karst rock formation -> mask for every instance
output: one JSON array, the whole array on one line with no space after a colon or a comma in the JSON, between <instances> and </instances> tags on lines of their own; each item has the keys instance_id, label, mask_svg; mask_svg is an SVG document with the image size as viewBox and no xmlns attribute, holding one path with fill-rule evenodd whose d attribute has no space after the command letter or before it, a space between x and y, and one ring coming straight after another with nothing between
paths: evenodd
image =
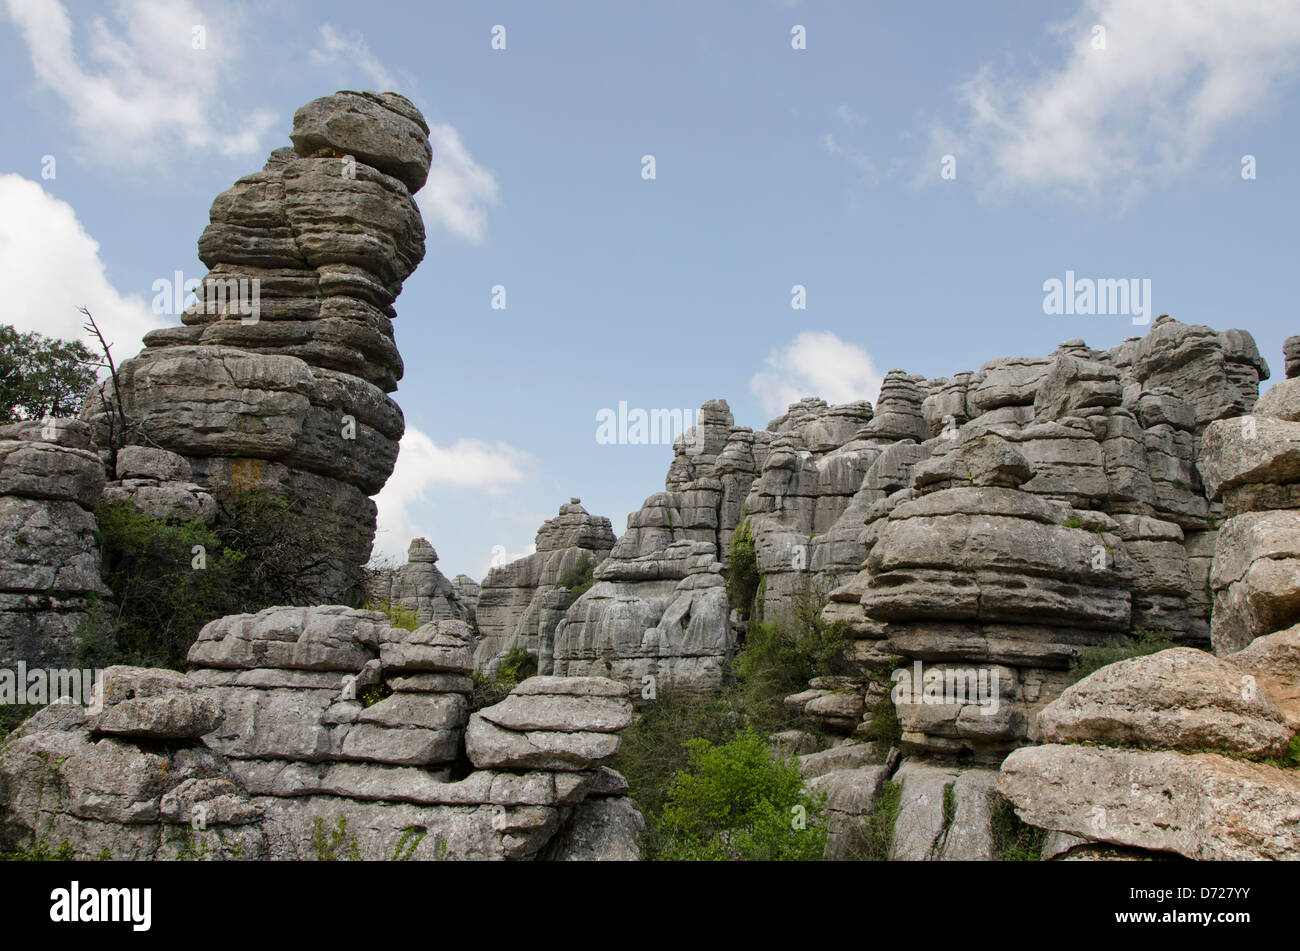
<instances>
[{"instance_id":1,"label":"karst rock formation","mask_svg":"<svg viewBox=\"0 0 1300 951\"><path fill-rule=\"evenodd\" d=\"M216 199L198 249L209 272L195 306L88 394L80 419L24 421L0 427L0 670L68 665L104 586L95 505L122 502L157 520L215 525L221 509L254 491L309 534L286 564L310 603L212 619L188 651L189 672L116 666L102 672L91 706L52 703L0 742L0 849L68 841L82 858L636 859L645 825L624 778L608 766L639 710L668 693L721 691L755 626L809 612L845 637L844 665L783 699L797 726L769 737L827 804L828 858L857 857L864 829L888 802L888 857L898 860L997 859L1005 808L1041 835L1042 858L1298 858L1300 685L1300 335L1283 344L1286 379L1259 396L1270 371L1249 333L1158 318L1145 334L1104 352L1071 339L1046 356L1001 358L945 379L889 371L875 404L802 399L762 430L738 426L725 400L710 400L676 444L663 486L629 517L622 536L574 497L538 530L535 552L473 579L443 576L431 541L414 538L403 566L370 573L376 495L392 473L405 423L392 394L403 372L393 333L394 300L424 254L424 227L412 195L425 184L432 158L425 119L395 93L336 92L297 110L291 143ZM1082 674L1071 665L1089 651L1154 631L1175 645ZM491 675L520 650L535 656L540 675L503 685Z\"/></svg>"},{"instance_id":2,"label":"karst rock formation","mask_svg":"<svg viewBox=\"0 0 1300 951\"><path fill-rule=\"evenodd\" d=\"M316 536L301 552L300 572L320 602L344 600L360 580L374 538L376 511L373 499L393 470L404 425L401 409L389 396L404 372L393 334L394 300L424 254L424 226L413 196L427 179L431 158L427 125L417 109L400 94L342 92L310 102L295 113L291 147L274 150L261 170L242 178L213 202L210 223L199 238L199 255L209 272L181 326L154 331L145 337L145 350L119 366L116 385L88 395L83 413L101 445L108 445L113 401L119 401L127 419L126 442L174 451L189 461L194 481L222 500L255 490L292 502L292 514ZM231 302L258 287L257 301Z\"/></svg>"}]
</instances>

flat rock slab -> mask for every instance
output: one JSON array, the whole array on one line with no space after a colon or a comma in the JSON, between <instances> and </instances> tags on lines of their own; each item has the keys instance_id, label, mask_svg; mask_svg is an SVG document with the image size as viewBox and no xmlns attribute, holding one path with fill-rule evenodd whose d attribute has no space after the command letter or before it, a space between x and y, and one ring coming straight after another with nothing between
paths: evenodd
<instances>
[{"instance_id":1,"label":"flat rock slab","mask_svg":"<svg viewBox=\"0 0 1300 951\"><path fill-rule=\"evenodd\" d=\"M889 857L891 861L924 861L936 858L936 849L945 830L944 788L955 783L959 775L958 769L909 762L902 765L893 780L903 784Z\"/></svg>"},{"instance_id":2,"label":"flat rock slab","mask_svg":"<svg viewBox=\"0 0 1300 951\"><path fill-rule=\"evenodd\" d=\"M1155 749L1198 750L1209 748L1261 756L1282 756L1294 731L1261 691L1252 687L1240 669L1205 652L1190 648L1175 648L1109 665L1071 686L1039 713L1038 724L1044 740L1050 743L1094 742L1111 745L1135 745Z\"/></svg>"},{"instance_id":3,"label":"flat rock slab","mask_svg":"<svg viewBox=\"0 0 1300 951\"><path fill-rule=\"evenodd\" d=\"M479 711L480 716L502 728L519 732L540 731L614 733L627 727L631 724L632 705L627 699L595 696L522 695L512 694L502 702Z\"/></svg>"},{"instance_id":4,"label":"flat rock slab","mask_svg":"<svg viewBox=\"0 0 1300 951\"><path fill-rule=\"evenodd\" d=\"M355 672L376 655L381 644L395 636L387 619L380 612L356 610L339 605L318 607L273 607L255 614L233 615L213 621L204 626L188 655L189 662L198 666L231 669L271 668Z\"/></svg>"},{"instance_id":5,"label":"flat rock slab","mask_svg":"<svg viewBox=\"0 0 1300 951\"><path fill-rule=\"evenodd\" d=\"M1282 769L1208 753L1149 752L1070 745L1048 745L1018 749L1002 764L999 790L1012 802L1018 815L1029 824L1098 841L1152 851L1175 853L1189 859L1219 861L1295 859L1300 853L1300 771Z\"/></svg>"},{"instance_id":6,"label":"flat rock slab","mask_svg":"<svg viewBox=\"0 0 1300 951\"><path fill-rule=\"evenodd\" d=\"M599 765L617 752L620 741L617 733L582 733L543 731L515 732L503 729L475 713L470 719L465 736L467 754L477 769L541 769L565 771L587 770Z\"/></svg>"},{"instance_id":7,"label":"flat rock slab","mask_svg":"<svg viewBox=\"0 0 1300 951\"><path fill-rule=\"evenodd\" d=\"M536 676L525 680L512 690L513 695L561 695L621 698L631 694L628 686L618 681L601 677L582 677Z\"/></svg>"}]
</instances>

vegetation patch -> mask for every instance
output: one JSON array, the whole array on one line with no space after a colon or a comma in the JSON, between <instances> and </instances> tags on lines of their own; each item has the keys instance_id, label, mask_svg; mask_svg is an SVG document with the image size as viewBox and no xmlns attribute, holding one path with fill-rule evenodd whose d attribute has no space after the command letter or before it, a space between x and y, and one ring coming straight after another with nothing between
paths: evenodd
<instances>
[{"instance_id":1,"label":"vegetation patch","mask_svg":"<svg viewBox=\"0 0 1300 951\"><path fill-rule=\"evenodd\" d=\"M594 558L585 557L563 574L559 582L560 586L567 589L570 597L570 604L576 601L591 588L594 583L594 571L596 564Z\"/></svg>"},{"instance_id":2,"label":"vegetation patch","mask_svg":"<svg viewBox=\"0 0 1300 951\"><path fill-rule=\"evenodd\" d=\"M823 801L806 793L797 767L773 754L764 737L748 730L720 746L701 738L688 741L688 767L675 776L660 818L661 850L657 857L666 860L814 860L822 858L827 832L823 817Z\"/></svg>"},{"instance_id":3,"label":"vegetation patch","mask_svg":"<svg viewBox=\"0 0 1300 951\"><path fill-rule=\"evenodd\" d=\"M738 610L745 619L750 618L755 610L755 598L759 593L761 578L756 556L753 536L747 518L734 533L731 540L726 583L729 605L732 610Z\"/></svg>"},{"instance_id":4,"label":"vegetation patch","mask_svg":"<svg viewBox=\"0 0 1300 951\"><path fill-rule=\"evenodd\" d=\"M1047 830L1031 826L1019 818L1010 802L998 793L993 793L991 823L995 861L1041 861L1042 850L1048 834Z\"/></svg>"},{"instance_id":5,"label":"vegetation patch","mask_svg":"<svg viewBox=\"0 0 1300 951\"><path fill-rule=\"evenodd\" d=\"M497 667L495 673L489 676L480 670L475 670L471 676L474 684L469 706L472 712L500 702L522 681L536 675L538 670L538 658L519 645L510 649Z\"/></svg>"},{"instance_id":6,"label":"vegetation patch","mask_svg":"<svg viewBox=\"0 0 1300 951\"><path fill-rule=\"evenodd\" d=\"M212 528L200 520L170 521L149 517L125 502L101 504L95 509L104 580L112 594L94 603L78 632L77 665L102 668L114 664L185 669L188 651L206 622L232 614L252 613L274 605L313 603L312 584L300 575L301 551L326 551L325 543L288 501L257 492L246 492L222 507Z\"/></svg>"},{"instance_id":7,"label":"vegetation patch","mask_svg":"<svg viewBox=\"0 0 1300 951\"><path fill-rule=\"evenodd\" d=\"M1106 644L1091 646L1082 649L1079 656L1072 661L1070 669L1071 683L1075 683L1102 668L1121 661L1160 652L1177 646L1167 632L1138 629L1126 637L1119 637Z\"/></svg>"}]
</instances>

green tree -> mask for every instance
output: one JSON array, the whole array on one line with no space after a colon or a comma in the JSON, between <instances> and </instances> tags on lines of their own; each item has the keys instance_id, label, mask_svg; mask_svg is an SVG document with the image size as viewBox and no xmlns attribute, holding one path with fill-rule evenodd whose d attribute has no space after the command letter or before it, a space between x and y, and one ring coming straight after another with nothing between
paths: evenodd
<instances>
[{"instance_id":1,"label":"green tree","mask_svg":"<svg viewBox=\"0 0 1300 951\"><path fill-rule=\"evenodd\" d=\"M66 417L78 414L85 393L96 381L97 362L91 351L81 342L60 340L34 332L21 333L10 325L0 324L0 422L43 418L47 416Z\"/></svg>"},{"instance_id":2,"label":"green tree","mask_svg":"<svg viewBox=\"0 0 1300 951\"><path fill-rule=\"evenodd\" d=\"M747 730L721 746L699 738L688 743L690 767L677 775L660 819L664 842L661 858L672 860L817 860L823 857L827 832L823 817L824 804L804 791L802 778L796 766L775 756L759 734Z\"/></svg>"}]
</instances>

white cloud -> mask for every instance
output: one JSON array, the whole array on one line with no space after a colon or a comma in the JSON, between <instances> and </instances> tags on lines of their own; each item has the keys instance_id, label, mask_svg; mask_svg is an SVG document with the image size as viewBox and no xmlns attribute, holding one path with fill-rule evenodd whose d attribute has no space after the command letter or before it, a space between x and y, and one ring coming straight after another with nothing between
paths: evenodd
<instances>
[{"instance_id":1,"label":"white cloud","mask_svg":"<svg viewBox=\"0 0 1300 951\"><path fill-rule=\"evenodd\" d=\"M0 287L5 288L6 306L0 318L23 331L37 331L46 335L86 341L82 328L85 319L76 308L87 306L113 347L113 356L119 363L141 350L141 337L147 332L172 322L153 314L144 296L120 294L108 280L104 263L99 259L99 244L87 234L71 205L46 193L40 185L15 174L0 174L0 266Z\"/></svg>"},{"instance_id":2,"label":"white cloud","mask_svg":"<svg viewBox=\"0 0 1300 951\"><path fill-rule=\"evenodd\" d=\"M1116 182L1132 190L1173 176L1193 166L1213 139L1231 123L1249 115L1293 75L1300 58L1300 4L1254 0L1087 0L1072 18L1051 28L1064 41L1065 57L1060 68L1030 76L999 75L987 64L958 88L959 99L967 114L958 129L935 126L930 133L935 154L953 153L961 168L970 159L986 182L985 195L1026 188L1056 191L1074 198L1090 197ZM1094 26L1104 27L1105 49L1094 49ZM925 165L924 181L937 181L937 160Z\"/></svg>"},{"instance_id":3,"label":"white cloud","mask_svg":"<svg viewBox=\"0 0 1300 951\"><path fill-rule=\"evenodd\" d=\"M476 163L454 126L444 124L432 124L430 131L433 160L427 183L415 198L427 223L431 220L455 235L476 244L481 243L486 235L488 208L498 203L498 185L492 173Z\"/></svg>"},{"instance_id":4,"label":"white cloud","mask_svg":"<svg viewBox=\"0 0 1300 951\"><path fill-rule=\"evenodd\" d=\"M841 144L832 133L825 133L822 137L822 144L825 151L833 155L840 155L851 164L860 172L863 179L873 184L878 184L882 181L884 174L874 161L867 155L851 147Z\"/></svg>"},{"instance_id":5,"label":"white cloud","mask_svg":"<svg viewBox=\"0 0 1300 951\"><path fill-rule=\"evenodd\" d=\"M491 443L470 439L461 439L446 447L437 445L428 435L416 428L408 426L401 440L399 455L393 473L376 499L378 510L378 530L373 555L403 559L411 537L433 536L417 510L433 490L448 487L478 489L493 494L500 492L504 486L522 482L533 461L531 456L502 442Z\"/></svg>"},{"instance_id":6,"label":"white cloud","mask_svg":"<svg viewBox=\"0 0 1300 951\"><path fill-rule=\"evenodd\" d=\"M883 377L877 370L871 357L865 350L844 341L832 332L804 331L786 346L774 350L765 358L764 365L750 380L750 389L759 399L764 409L776 415L783 413L790 404L808 396L820 397L831 403L843 403L862 399L873 400L877 397Z\"/></svg>"},{"instance_id":7,"label":"white cloud","mask_svg":"<svg viewBox=\"0 0 1300 951\"><path fill-rule=\"evenodd\" d=\"M853 127L863 124L866 120L865 116L859 113L846 104L843 103L838 106L836 111L839 118L846 126Z\"/></svg>"},{"instance_id":8,"label":"white cloud","mask_svg":"<svg viewBox=\"0 0 1300 951\"><path fill-rule=\"evenodd\" d=\"M312 62L318 66L333 65L341 59L351 62L373 85L376 91L402 91L398 80L371 50L360 31L347 33L330 24L323 24L320 28L320 40L318 45L311 53Z\"/></svg>"},{"instance_id":9,"label":"white cloud","mask_svg":"<svg viewBox=\"0 0 1300 951\"><path fill-rule=\"evenodd\" d=\"M64 101L76 129L97 160L123 164L163 165L176 148L212 150L231 157L259 151L260 143L276 117L266 109L227 117L221 105L238 64L238 40L243 34L237 14L228 6L202 10L190 0L118 0L110 20L96 15L82 28L79 46L74 41L72 20L59 0L6 0L5 6L27 46L37 79ZM204 48L195 50L196 28L201 29Z\"/></svg>"}]
</instances>

